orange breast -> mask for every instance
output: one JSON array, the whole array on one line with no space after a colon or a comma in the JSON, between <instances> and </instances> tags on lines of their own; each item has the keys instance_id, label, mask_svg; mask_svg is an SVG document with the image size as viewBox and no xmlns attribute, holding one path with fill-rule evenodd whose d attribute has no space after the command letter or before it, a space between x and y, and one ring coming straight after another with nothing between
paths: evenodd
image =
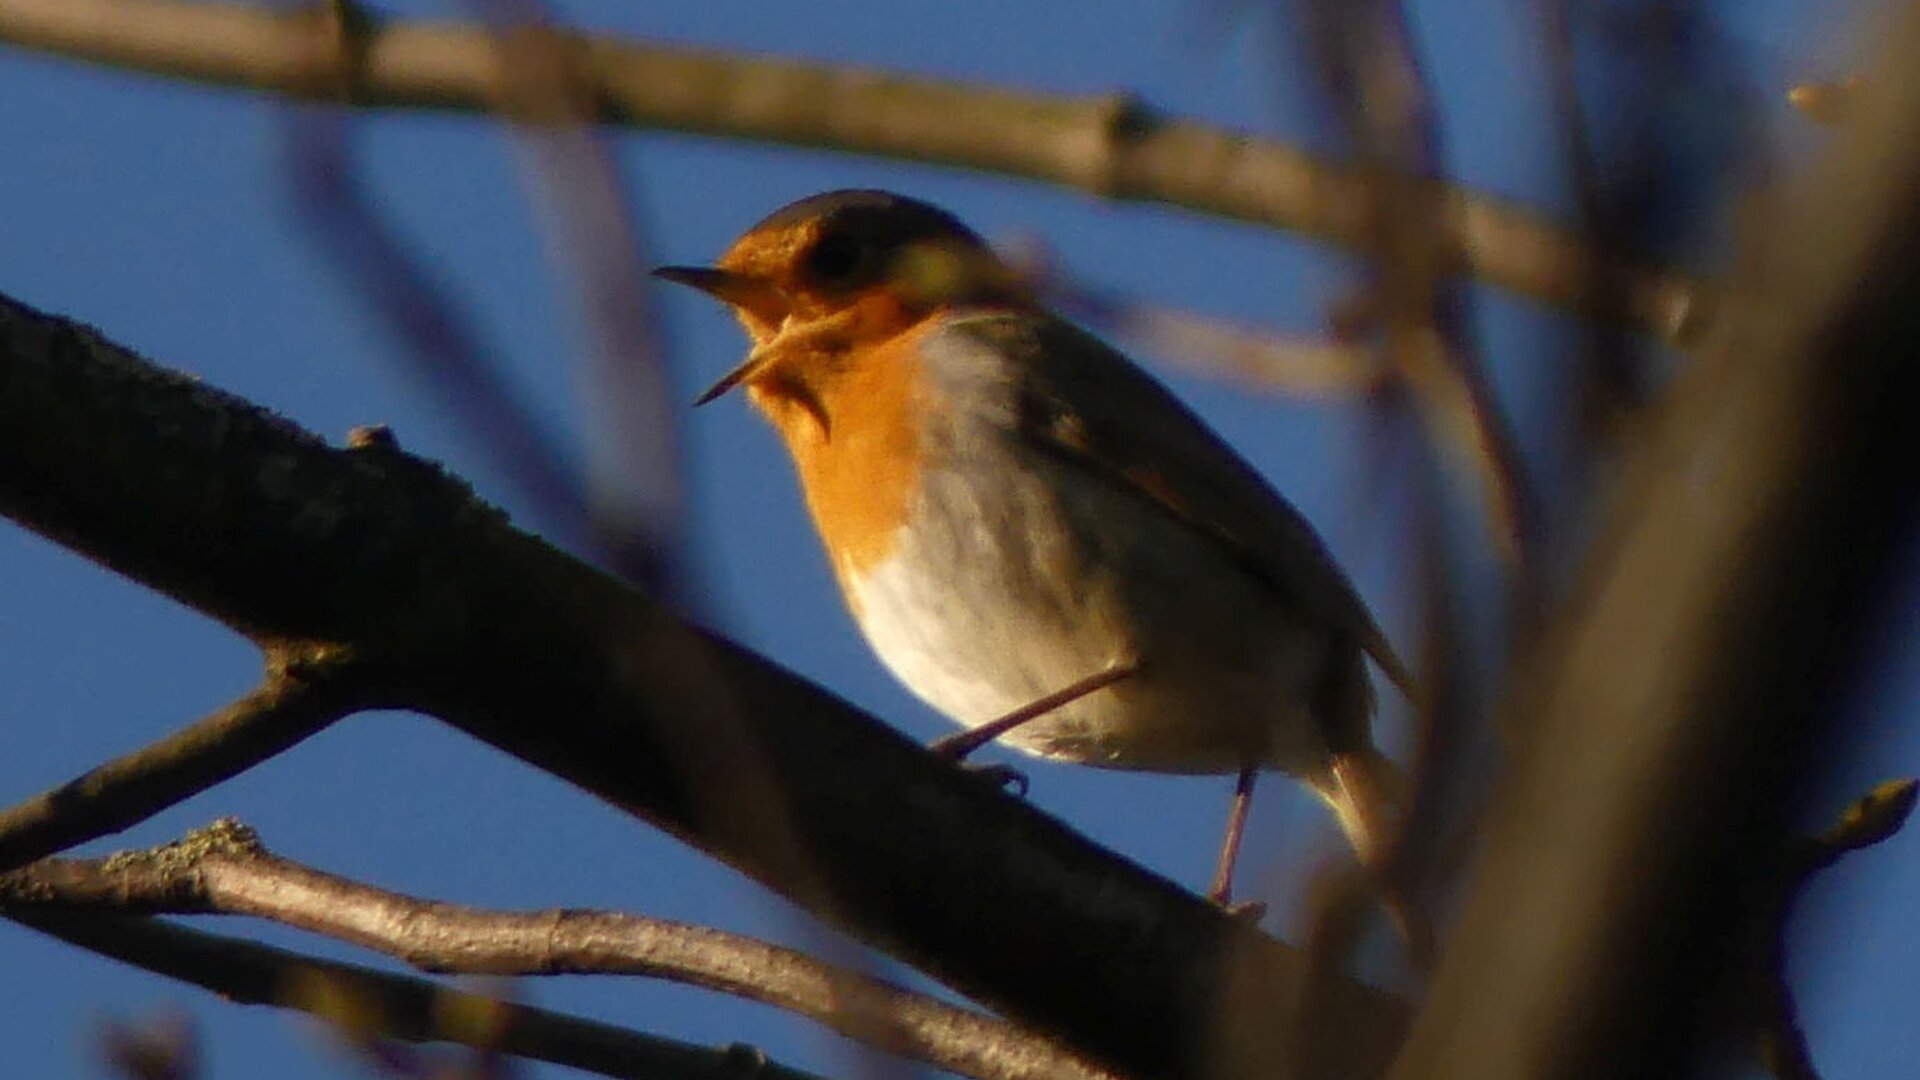
<instances>
[{"instance_id":1,"label":"orange breast","mask_svg":"<svg viewBox=\"0 0 1920 1080\"><path fill-rule=\"evenodd\" d=\"M848 575L860 575L892 553L906 520L922 463L919 413L926 405L917 343L935 320L929 319L862 349L825 373L785 392L777 383L756 388L755 398L784 438L793 457L810 511L844 588Z\"/></svg>"}]
</instances>

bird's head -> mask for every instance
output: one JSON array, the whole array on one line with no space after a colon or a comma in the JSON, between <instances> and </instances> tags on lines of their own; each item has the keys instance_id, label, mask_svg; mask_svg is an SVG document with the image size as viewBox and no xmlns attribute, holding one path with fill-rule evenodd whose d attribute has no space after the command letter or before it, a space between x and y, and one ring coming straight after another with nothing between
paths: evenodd
<instances>
[{"instance_id":1,"label":"bird's head","mask_svg":"<svg viewBox=\"0 0 1920 1080\"><path fill-rule=\"evenodd\" d=\"M849 190L824 193L787 205L751 227L710 267L661 267L653 275L698 289L728 303L753 341L751 354L696 401L704 404L738 385L753 386L781 375L806 383L810 374L795 367L844 363L862 347L885 341L941 309L955 305L1019 301L1023 295L1015 276L975 233L950 214L924 202L881 191Z\"/></svg>"}]
</instances>

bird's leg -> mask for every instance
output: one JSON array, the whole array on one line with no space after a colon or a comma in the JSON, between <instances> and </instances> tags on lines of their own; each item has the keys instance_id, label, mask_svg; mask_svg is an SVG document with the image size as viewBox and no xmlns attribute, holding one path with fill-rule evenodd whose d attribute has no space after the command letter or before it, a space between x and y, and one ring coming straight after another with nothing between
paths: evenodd
<instances>
[{"instance_id":1,"label":"bird's leg","mask_svg":"<svg viewBox=\"0 0 1920 1080\"><path fill-rule=\"evenodd\" d=\"M1137 661L1116 661L1099 672L1078 681L1061 690L1047 695L977 727L936 740L927 747L932 752L959 762L983 745L1016 728L1137 672L1140 666Z\"/></svg>"},{"instance_id":2,"label":"bird's leg","mask_svg":"<svg viewBox=\"0 0 1920 1080\"><path fill-rule=\"evenodd\" d=\"M1223 907L1228 907L1233 873L1242 841L1258 771L1258 766L1245 766L1238 775L1219 860L1213 882L1208 893L1209 899Z\"/></svg>"}]
</instances>

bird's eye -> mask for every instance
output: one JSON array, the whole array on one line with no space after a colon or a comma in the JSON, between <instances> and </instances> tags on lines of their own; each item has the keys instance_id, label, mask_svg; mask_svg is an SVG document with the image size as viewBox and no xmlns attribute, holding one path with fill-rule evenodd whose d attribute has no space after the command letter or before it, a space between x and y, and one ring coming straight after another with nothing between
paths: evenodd
<instances>
[{"instance_id":1,"label":"bird's eye","mask_svg":"<svg viewBox=\"0 0 1920 1080\"><path fill-rule=\"evenodd\" d=\"M825 284L841 284L847 282L866 262L867 248L856 238L845 233L831 233L817 241L806 257L806 270L815 280Z\"/></svg>"}]
</instances>

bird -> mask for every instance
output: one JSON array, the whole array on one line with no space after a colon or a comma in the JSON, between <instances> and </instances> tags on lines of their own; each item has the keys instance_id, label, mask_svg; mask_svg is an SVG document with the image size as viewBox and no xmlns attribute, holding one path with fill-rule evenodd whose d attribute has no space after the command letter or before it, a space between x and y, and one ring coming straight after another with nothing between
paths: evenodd
<instances>
[{"instance_id":1,"label":"bird","mask_svg":"<svg viewBox=\"0 0 1920 1080\"><path fill-rule=\"evenodd\" d=\"M1374 697L1365 658L1411 697L1416 683L1308 521L1159 381L1112 347L1047 309L1023 278L957 217L924 201L884 191L852 188L801 198L752 225L710 266L660 266L654 276L705 292L730 307L752 343L747 356L694 402L703 406L739 386L784 441L846 605L874 653L907 689L967 730L933 745L955 759L994 738L1035 757L1113 769L1236 777L1227 825L1208 897L1226 906L1257 774L1272 769L1304 781L1331 809L1362 865L1378 868L1397 827L1402 781L1370 736Z\"/></svg>"}]
</instances>

